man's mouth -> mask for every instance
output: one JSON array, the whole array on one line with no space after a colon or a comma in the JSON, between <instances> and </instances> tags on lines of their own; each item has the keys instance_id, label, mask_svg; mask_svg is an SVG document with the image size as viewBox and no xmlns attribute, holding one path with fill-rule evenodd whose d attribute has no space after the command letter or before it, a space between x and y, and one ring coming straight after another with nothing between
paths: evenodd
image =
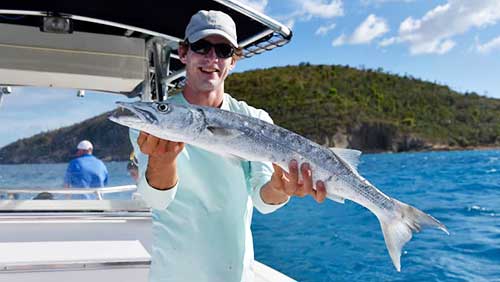
<instances>
[{"instance_id":1,"label":"man's mouth","mask_svg":"<svg viewBox=\"0 0 500 282\"><path fill-rule=\"evenodd\" d=\"M200 67L199 70L204 73L210 73L208 74L214 73L218 73L219 71L218 69L214 68L208 68Z\"/></svg>"}]
</instances>

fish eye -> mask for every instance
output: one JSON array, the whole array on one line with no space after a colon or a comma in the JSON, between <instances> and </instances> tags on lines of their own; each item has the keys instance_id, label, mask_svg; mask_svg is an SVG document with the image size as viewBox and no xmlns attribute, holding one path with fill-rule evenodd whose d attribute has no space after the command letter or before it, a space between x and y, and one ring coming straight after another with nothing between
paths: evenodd
<instances>
[{"instance_id":1,"label":"fish eye","mask_svg":"<svg viewBox=\"0 0 500 282\"><path fill-rule=\"evenodd\" d=\"M163 112L169 111L168 110L169 108L167 104L158 104L157 107L158 111Z\"/></svg>"}]
</instances>

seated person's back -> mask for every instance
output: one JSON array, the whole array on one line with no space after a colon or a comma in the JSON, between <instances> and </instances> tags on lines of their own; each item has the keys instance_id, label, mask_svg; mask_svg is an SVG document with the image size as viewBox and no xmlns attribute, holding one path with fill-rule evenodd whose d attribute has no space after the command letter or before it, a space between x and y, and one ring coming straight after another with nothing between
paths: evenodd
<instances>
[{"instance_id":1,"label":"seated person's back","mask_svg":"<svg viewBox=\"0 0 500 282\"><path fill-rule=\"evenodd\" d=\"M108 172L106 167L102 161L92 155L93 147L89 141L83 140L77 145L77 158L74 159L69 163L64 180L64 186L67 188L97 188L106 186L108 181ZM95 199L95 195L73 195L71 199Z\"/></svg>"}]
</instances>

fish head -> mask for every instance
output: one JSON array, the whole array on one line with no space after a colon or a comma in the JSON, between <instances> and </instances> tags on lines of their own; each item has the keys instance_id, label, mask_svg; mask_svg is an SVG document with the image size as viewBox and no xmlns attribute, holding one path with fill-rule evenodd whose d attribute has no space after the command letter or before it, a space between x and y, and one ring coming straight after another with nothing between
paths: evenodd
<instances>
[{"instance_id":1,"label":"fish head","mask_svg":"<svg viewBox=\"0 0 500 282\"><path fill-rule=\"evenodd\" d=\"M189 140L189 137L196 136L200 130L195 117L196 111L187 106L164 102L146 102L139 101L131 103L125 102L117 102L119 108L113 112L109 119L114 122L138 130L143 131L161 138L173 141L180 141L185 142Z\"/></svg>"}]
</instances>

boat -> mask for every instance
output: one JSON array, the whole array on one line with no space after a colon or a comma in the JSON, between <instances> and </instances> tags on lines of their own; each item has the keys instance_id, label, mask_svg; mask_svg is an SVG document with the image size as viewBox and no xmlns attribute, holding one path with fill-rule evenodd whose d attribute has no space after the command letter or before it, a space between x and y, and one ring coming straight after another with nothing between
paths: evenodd
<instances>
[{"instance_id":1,"label":"boat","mask_svg":"<svg viewBox=\"0 0 500 282\"><path fill-rule=\"evenodd\" d=\"M117 94L145 101L164 101L171 92L183 86L185 72L177 54L178 43L183 39L184 29L192 14L201 9L225 11L237 22L239 43L245 59L287 44L291 40L292 31L281 23L247 6L233 0L186 0L171 4L167 1L142 0L138 1L125 0L118 3L94 0L80 1L46 0L42 1L3 1L0 6L0 93L6 95L16 91L16 87L31 86L75 89L79 96L84 96L86 90ZM59 187L0 189L0 281L147 281L151 259L151 210L135 191L135 185L90 189L63 189ZM291 278L255 260L254 267L257 281L296 281ZM54 200L53 195L83 194L96 194L96 200ZM112 193L133 193L130 199L110 200L103 196Z\"/></svg>"}]
</instances>

